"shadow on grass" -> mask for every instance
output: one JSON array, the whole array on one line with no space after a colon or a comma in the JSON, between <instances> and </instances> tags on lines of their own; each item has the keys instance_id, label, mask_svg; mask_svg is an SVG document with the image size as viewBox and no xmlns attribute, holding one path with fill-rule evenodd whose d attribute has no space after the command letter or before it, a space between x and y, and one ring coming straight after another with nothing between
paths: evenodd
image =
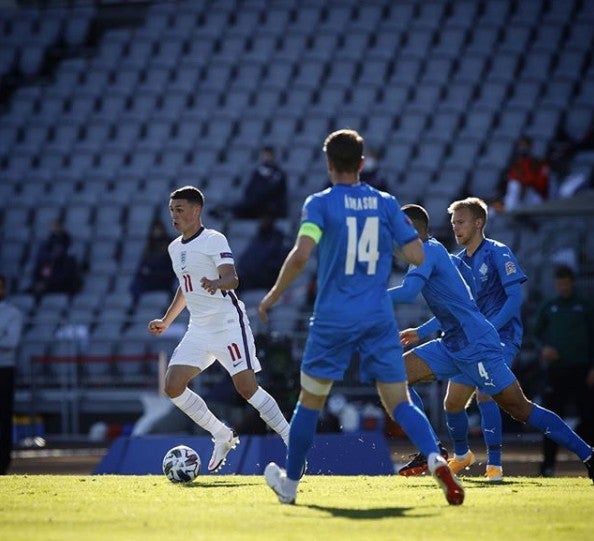
<instances>
[{"instance_id":1,"label":"shadow on grass","mask_svg":"<svg viewBox=\"0 0 594 541\"><path fill-rule=\"evenodd\" d=\"M373 520L406 516L407 512L413 510L419 509L403 507L385 507L365 509L342 508L316 505L304 505L299 507L304 507L318 511L323 511L335 517L359 520ZM414 518L422 518L430 514L415 514Z\"/></svg>"},{"instance_id":2,"label":"shadow on grass","mask_svg":"<svg viewBox=\"0 0 594 541\"><path fill-rule=\"evenodd\" d=\"M198 488L203 489L222 488L220 487L233 488L254 486L260 484L258 481L251 482L243 481L245 480L239 481L226 480L220 481L201 481L197 479L197 480L188 483L180 484L183 488L193 489Z\"/></svg>"},{"instance_id":3,"label":"shadow on grass","mask_svg":"<svg viewBox=\"0 0 594 541\"><path fill-rule=\"evenodd\" d=\"M483 479L475 479L467 477L459 477L460 480L465 487L471 486L474 488L488 488L506 486L511 486L524 484L523 482L506 479L500 481L494 482Z\"/></svg>"}]
</instances>

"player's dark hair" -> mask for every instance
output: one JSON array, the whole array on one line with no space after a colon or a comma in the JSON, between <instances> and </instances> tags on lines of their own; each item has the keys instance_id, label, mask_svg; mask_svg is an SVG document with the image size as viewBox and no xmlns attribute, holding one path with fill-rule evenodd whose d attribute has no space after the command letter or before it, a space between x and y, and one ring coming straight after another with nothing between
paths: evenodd
<instances>
[{"instance_id":1,"label":"player's dark hair","mask_svg":"<svg viewBox=\"0 0 594 541\"><path fill-rule=\"evenodd\" d=\"M573 270L570 266L561 264L561 265L556 266L554 273L554 277L557 279L568 279L575 280L575 274Z\"/></svg>"},{"instance_id":2,"label":"player's dark hair","mask_svg":"<svg viewBox=\"0 0 594 541\"><path fill-rule=\"evenodd\" d=\"M170 194L170 200L177 200L184 199L197 204L204 207L204 196L202 192L197 188L188 185L177 189Z\"/></svg>"},{"instance_id":3,"label":"player's dark hair","mask_svg":"<svg viewBox=\"0 0 594 541\"><path fill-rule=\"evenodd\" d=\"M414 222L418 222L423 225L423 226L427 232L429 228L429 216L426 210L422 206L414 204L408 204L401 207L402 211Z\"/></svg>"},{"instance_id":4,"label":"player's dark hair","mask_svg":"<svg viewBox=\"0 0 594 541\"><path fill-rule=\"evenodd\" d=\"M331 133L324 141L323 149L326 154L328 159L334 168L339 173L358 173L363 156L364 140L362 136L354 130L348 129L343 129Z\"/></svg>"}]
</instances>

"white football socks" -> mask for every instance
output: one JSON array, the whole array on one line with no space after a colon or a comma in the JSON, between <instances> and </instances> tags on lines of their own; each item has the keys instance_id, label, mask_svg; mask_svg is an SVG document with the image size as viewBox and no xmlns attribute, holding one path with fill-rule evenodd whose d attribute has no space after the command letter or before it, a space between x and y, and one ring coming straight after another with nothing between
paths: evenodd
<instances>
[{"instance_id":1,"label":"white football socks","mask_svg":"<svg viewBox=\"0 0 594 541\"><path fill-rule=\"evenodd\" d=\"M170 399L174 404L185 413L196 423L205 430L211 433L216 440L221 440L229 438L230 429L215 416L208 408L204 400L198 395L186 387L183 393L177 397Z\"/></svg>"},{"instance_id":2,"label":"white football socks","mask_svg":"<svg viewBox=\"0 0 594 541\"><path fill-rule=\"evenodd\" d=\"M261 417L268 425L271 428L280 435L284 442L288 445L289 431L289 425L281 411L275 399L261 387L258 387L257 391L253 394L251 398L246 401L256 409L257 409Z\"/></svg>"}]
</instances>

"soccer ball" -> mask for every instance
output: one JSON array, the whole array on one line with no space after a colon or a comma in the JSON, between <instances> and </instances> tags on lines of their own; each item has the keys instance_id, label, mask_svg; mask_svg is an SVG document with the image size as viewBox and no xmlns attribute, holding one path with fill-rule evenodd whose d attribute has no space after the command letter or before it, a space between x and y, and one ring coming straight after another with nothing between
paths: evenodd
<instances>
[{"instance_id":1,"label":"soccer ball","mask_svg":"<svg viewBox=\"0 0 594 541\"><path fill-rule=\"evenodd\" d=\"M170 481L174 483L188 483L193 481L199 474L201 465L201 461L199 455L190 447L183 445L179 445L171 449L165 454L162 465L163 472Z\"/></svg>"}]
</instances>

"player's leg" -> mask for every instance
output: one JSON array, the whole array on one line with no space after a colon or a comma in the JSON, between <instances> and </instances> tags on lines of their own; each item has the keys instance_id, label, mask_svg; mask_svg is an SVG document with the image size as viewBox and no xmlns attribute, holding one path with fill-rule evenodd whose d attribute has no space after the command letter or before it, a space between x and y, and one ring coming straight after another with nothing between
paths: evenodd
<instances>
[{"instance_id":1,"label":"player's leg","mask_svg":"<svg viewBox=\"0 0 594 541\"><path fill-rule=\"evenodd\" d=\"M312 446L320 413L324 406L327 397L332 387L332 381L313 377L301 372L301 392L290 423L289 440L286 464L286 470L273 463L267 465L264 473L267 484L277 495L281 503L290 504L295 503L298 484L304 472L307 454Z\"/></svg>"},{"instance_id":2,"label":"player's leg","mask_svg":"<svg viewBox=\"0 0 594 541\"><path fill-rule=\"evenodd\" d=\"M189 381L198 375L214 362L217 358L207 349L213 341L212 336L202 334L197 330L190 328L174 351L170 361L166 376L165 390L175 405L181 409L200 426L212 434L214 445L213 452L208 465L208 471L216 471L224 465L228 453L238 445L239 439L233 430L220 421L209 409L203 399L187 387Z\"/></svg>"},{"instance_id":3,"label":"player's leg","mask_svg":"<svg viewBox=\"0 0 594 541\"><path fill-rule=\"evenodd\" d=\"M464 499L464 490L462 486L452 473L445 460L441 455L439 447L430 424L425 414L410 401L406 383L393 383L377 382L376 386L383 405L388 413L403 429L409 438L422 454L427 457L428 468L443 490L448 502L453 505L462 504Z\"/></svg>"},{"instance_id":4,"label":"player's leg","mask_svg":"<svg viewBox=\"0 0 594 541\"><path fill-rule=\"evenodd\" d=\"M477 404L481 417L481 428L487 451L487 463L485 477L490 481L501 481L503 473L502 470L502 443L503 439L502 432L502 420L500 408L491 397L480 392L476 393Z\"/></svg>"},{"instance_id":5,"label":"player's leg","mask_svg":"<svg viewBox=\"0 0 594 541\"><path fill-rule=\"evenodd\" d=\"M477 404L481 418L481 428L487 451L487 464L485 473L485 477L490 481L497 482L503 480L502 455L503 431L502 422L502 418L500 409L493 399L488 395L477 390L476 396ZM510 369L517 355L519 348L515 344L508 342L504 342L503 349L503 353L504 361Z\"/></svg>"},{"instance_id":6,"label":"player's leg","mask_svg":"<svg viewBox=\"0 0 594 541\"><path fill-rule=\"evenodd\" d=\"M265 390L258 383L254 371L250 369L246 369L232 376L233 384L240 395L259 412L260 416L269 427L281 436L284 442L288 445L289 429L289 425L281 411L275 399Z\"/></svg>"},{"instance_id":7,"label":"player's leg","mask_svg":"<svg viewBox=\"0 0 594 541\"><path fill-rule=\"evenodd\" d=\"M594 481L594 472L592 468L594 449L572 430L557 414L530 401L526 398L517 380L493 397L498 404L516 420L526 423L540 431L558 444L574 452L587 466L590 478Z\"/></svg>"},{"instance_id":8,"label":"player's leg","mask_svg":"<svg viewBox=\"0 0 594 541\"><path fill-rule=\"evenodd\" d=\"M232 431L211 412L203 399L188 387L188 383L202 371L198 368L193 366L179 365L175 364L168 367L165 380L165 392L174 404L193 420L197 424L205 430L211 433L215 440L228 438Z\"/></svg>"},{"instance_id":9,"label":"player's leg","mask_svg":"<svg viewBox=\"0 0 594 541\"><path fill-rule=\"evenodd\" d=\"M475 386L467 384L463 374L452 378L448 383L444 404L447 428L454 448L454 456L448 462L453 471L457 473L470 466L475 462L475 457L469 447L468 435L469 427L468 417L466 409L475 391Z\"/></svg>"},{"instance_id":10,"label":"player's leg","mask_svg":"<svg viewBox=\"0 0 594 541\"><path fill-rule=\"evenodd\" d=\"M411 460L401 468L398 471L399 475L408 476L413 476L422 475L426 473L428 469L427 458L423 453L419 452L412 456ZM413 387L409 387L409 393L412 403L421 411L425 413L424 403L421 397ZM434 430L431 424L429 424L432 434L438 445L441 454L447 461L448 457L447 449L443 445Z\"/></svg>"}]
</instances>

